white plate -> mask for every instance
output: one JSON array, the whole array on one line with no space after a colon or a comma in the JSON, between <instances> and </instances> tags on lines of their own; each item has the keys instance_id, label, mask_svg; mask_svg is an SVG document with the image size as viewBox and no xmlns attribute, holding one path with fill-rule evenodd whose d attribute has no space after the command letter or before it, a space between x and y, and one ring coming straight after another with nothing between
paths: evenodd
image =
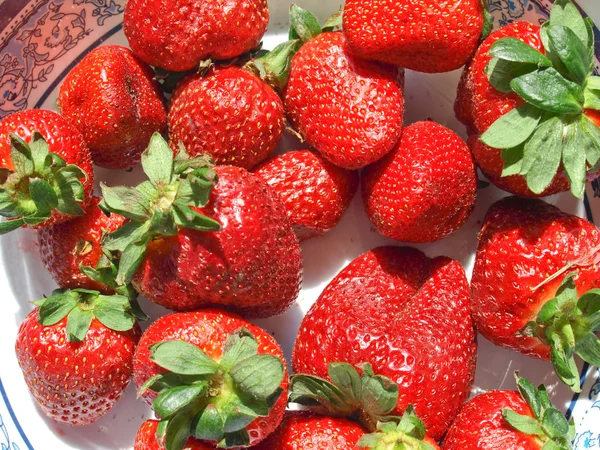
<instances>
[{"instance_id":1,"label":"white plate","mask_svg":"<svg viewBox=\"0 0 600 450\"><path fill-rule=\"evenodd\" d=\"M35 231L21 230L0 239L0 285L2 290L0 323L0 450L109 449L131 449L137 429L143 421L151 416L151 411L135 398L133 386L129 387L121 402L103 418L91 426L80 428L58 425L43 416L28 393L14 354L14 343L19 324L33 307L29 302L51 292L55 285L39 260ZM0 0L0 117L22 109L38 107L54 110L58 86L70 68L95 46L111 44L127 45L121 26L124 0ZM255 322L274 334L289 357L297 329L304 314L330 280L350 261L367 250L382 244L397 244L378 235L369 224L358 195L339 226L326 236L302 244L304 259L304 282L299 301L283 316ZM477 374L474 393L490 389L514 389L513 371L519 369L522 375L537 383L546 383L555 404L574 417L578 428L577 449L600 448L600 374L597 368L580 365L581 374L585 379L582 393L575 396L556 379L548 362L537 361L494 346L480 336ZM431 118L464 135L464 127L455 120L452 108L460 71L441 75L406 74L406 123ZM490 204L506 194L493 187L480 190L475 212L465 226L452 236L436 244L416 246L431 256L446 255L461 261L470 276L478 229ZM489 0L497 26L515 20L539 21L546 17L551 2L547 0ZM271 22L264 46L270 48L285 39L287 16L291 0L271 0ZM322 21L341 6L341 1L297 0L300 5L314 11ZM585 217L586 208L567 193L546 199L568 212ZM131 173L97 170L97 180L134 184L139 178L139 169ZM600 200L594 197L594 187L600 193L600 186L588 186L587 214L591 221L593 213L600 221ZM597 0L580 0L579 4L596 22L600 24L600 5ZM155 318L166 311L143 300L142 306ZM299 148L300 144L288 135L281 146L282 150ZM597 41L600 42L600 31L596 30Z\"/></svg>"}]
</instances>

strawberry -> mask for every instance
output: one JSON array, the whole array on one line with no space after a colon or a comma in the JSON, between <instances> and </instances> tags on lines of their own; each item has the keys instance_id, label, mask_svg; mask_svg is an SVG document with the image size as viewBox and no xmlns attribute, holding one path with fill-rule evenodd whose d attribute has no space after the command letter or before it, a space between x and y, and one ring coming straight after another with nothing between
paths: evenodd
<instances>
[{"instance_id":1,"label":"strawberry","mask_svg":"<svg viewBox=\"0 0 600 450\"><path fill-rule=\"evenodd\" d=\"M39 307L28 315L19 328L16 344L17 358L29 390L45 414L55 421L77 426L91 424L109 411L119 399L129 383L132 373L132 360L135 346L141 333L128 298L124 296L106 296L90 289L56 290L53 295L36 303Z\"/></svg>"},{"instance_id":2,"label":"strawberry","mask_svg":"<svg viewBox=\"0 0 600 450\"><path fill-rule=\"evenodd\" d=\"M476 396L464 406L447 433L442 448L446 450L490 450L500 448L519 450L539 450L543 448L550 448L560 450L572 450L575 436L575 426L573 420L569 421L551 404L545 388L542 384L536 389L529 381L516 375L519 392L513 391L492 391Z\"/></svg>"},{"instance_id":3,"label":"strawberry","mask_svg":"<svg viewBox=\"0 0 600 450\"><path fill-rule=\"evenodd\" d=\"M0 224L0 234L4 234L22 226L35 227L42 227L66 221L75 216L82 215L91 198L93 187L93 170L89 150L82 136L76 128L63 118L54 112L42 110L28 110L23 112L11 114L0 121L0 195L2 199L0 215L11 220Z\"/></svg>"},{"instance_id":4,"label":"strawberry","mask_svg":"<svg viewBox=\"0 0 600 450\"><path fill-rule=\"evenodd\" d=\"M105 252L121 252L117 282L123 285L131 280L138 291L152 301L174 310L191 310L216 305L255 317L265 317L283 312L297 297L302 274L302 264L300 248L281 202L265 183L256 176L239 167L219 165L212 170L206 157L189 158L182 148L174 162L172 152L160 135L155 135L141 162L150 178L136 188L103 186L103 207L132 220L121 228L108 235L104 243Z\"/></svg>"},{"instance_id":5,"label":"strawberry","mask_svg":"<svg viewBox=\"0 0 600 450\"><path fill-rule=\"evenodd\" d=\"M305 43L292 59L289 80L284 92L284 103L288 119L299 134L333 164L348 169L358 169L378 160L392 149L401 135L403 115L402 73L395 67L369 63L351 56L348 52L346 38L341 32L323 32L311 14L297 7L292 7L291 19L293 28ZM306 32L307 17L311 17L317 27ZM326 26L324 30L332 29Z\"/></svg>"},{"instance_id":6,"label":"strawberry","mask_svg":"<svg viewBox=\"0 0 600 450\"><path fill-rule=\"evenodd\" d=\"M473 212L476 196L477 178L472 156L466 144L456 133L434 122L426 121L416 123L404 128L401 140L393 151L380 160L363 170L362 196L365 209L370 220L382 235L405 242L432 242L442 239L462 226Z\"/></svg>"},{"instance_id":7,"label":"strawberry","mask_svg":"<svg viewBox=\"0 0 600 450\"><path fill-rule=\"evenodd\" d=\"M164 450L164 447L158 443L157 433L159 425L159 421L155 420L147 420L142 425L138 431L134 445L133 450ZM184 450L215 450L216 446L191 438L189 438L184 446Z\"/></svg>"},{"instance_id":8,"label":"strawberry","mask_svg":"<svg viewBox=\"0 0 600 450\"><path fill-rule=\"evenodd\" d=\"M234 58L257 47L266 31L269 20L269 12L266 0L220 0L208 3L197 0L129 0L126 5L123 21L124 30L130 47L137 56L150 65L173 71L184 71L196 68L205 59L225 60Z\"/></svg>"},{"instance_id":9,"label":"strawberry","mask_svg":"<svg viewBox=\"0 0 600 450\"><path fill-rule=\"evenodd\" d=\"M575 391L580 390L578 371L574 361L574 352L595 365L599 363L600 344L594 333L600 326L594 318L600 308L595 288L600 287L600 270L594 262L600 240L599 231L593 224L563 212L557 208L539 200L508 197L494 204L487 213L479 238L472 279L472 311L475 324L484 337L496 344L542 359L552 359L557 375Z\"/></svg>"},{"instance_id":10,"label":"strawberry","mask_svg":"<svg viewBox=\"0 0 600 450\"><path fill-rule=\"evenodd\" d=\"M42 261L56 283L62 288L80 288L96 290L106 293L113 293L113 289L106 285L93 280L80 270L80 267L96 267L103 256L101 242L105 233L112 232L124 224L124 218L116 214L108 216L98 207L100 197L93 197L86 213L67 222L40 229L38 235L40 254Z\"/></svg>"},{"instance_id":11,"label":"strawberry","mask_svg":"<svg viewBox=\"0 0 600 450\"><path fill-rule=\"evenodd\" d=\"M526 23L510 24L492 34L483 42L463 76L455 107L458 116L479 139L474 141L472 150L477 163L489 179L503 189L519 195L534 197L570 190L576 197L583 198L586 180L595 178L598 173L597 163L600 159L600 127L596 119L600 108L600 77L591 75L594 69L594 37L591 19L584 20L570 0L559 0L554 3L549 20L540 27Z\"/></svg>"},{"instance_id":12,"label":"strawberry","mask_svg":"<svg viewBox=\"0 0 600 450\"><path fill-rule=\"evenodd\" d=\"M219 448L245 447L257 444L276 429L283 417L286 406L288 385L286 363L279 345L267 332L233 314L219 310L204 310L195 312L171 314L160 318L150 326L141 338L134 357L134 379L144 401L152 405L162 422L157 431L166 450L181 450L190 436L214 444L218 444Z\"/></svg>"},{"instance_id":13,"label":"strawberry","mask_svg":"<svg viewBox=\"0 0 600 450\"><path fill-rule=\"evenodd\" d=\"M358 188L359 178L357 172L348 171L335 166L320 155L310 150L299 150L277 156L265 162L253 171L258 176L270 186L283 202L295 232L300 241L323 235L337 225L353 198Z\"/></svg>"},{"instance_id":14,"label":"strawberry","mask_svg":"<svg viewBox=\"0 0 600 450\"><path fill-rule=\"evenodd\" d=\"M328 362L342 361L355 365L367 362L371 363L374 371L398 383L399 394L392 414L399 414L412 403L434 440L441 437L469 394L475 370L476 345L469 307L469 288L463 269L456 261L443 257L430 259L418 250L408 248L380 247L360 256L343 269L326 288L302 321L293 352L293 367L295 372L329 379ZM445 408L431 408L433 402L443 404Z\"/></svg>"},{"instance_id":15,"label":"strawberry","mask_svg":"<svg viewBox=\"0 0 600 450\"><path fill-rule=\"evenodd\" d=\"M175 149L181 141L185 146L187 151L193 156L208 152L218 164L239 166L250 169L266 158L275 148L282 137L284 129L284 114L282 102L273 89L256 75L238 67L232 66L212 69L206 75L192 74L180 82L174 92L169 110L168 120L171 146Z\"/></svg>"},{"instance_id":16,"label":"strawberry","mask_svg":"<svg viewBox=\"0 0 600 450\"><path fill-rule=\"evenodd\" d=\"M58 98L58 105L63 116L80 130L89 146L95 165L110 169L127 169L139 163L142 151L146 148L153 133L166 131L167 122L165 102L158 83L154 78L154 72L128 49L120 46L112 45L97 48L84 57L69 73L62 84Z\"/></svg>"},{"instance_id":17,"label":"strawberry","mask_svg":"<svg viewBox=\"0 0 600 450\"><path fill-rule=\"evenodd\" d=\"M344 7L343 28L348 40L348 46L354 55L361 58L388 63L420 72L434 73L451 71L462 67L474 53L484 29L485 21L491 19L481 0L455 0L443 2L428 0L417 2L410 0L399 0L392 2L381 0L347 0Z\"/></svg>"}]
</instances>

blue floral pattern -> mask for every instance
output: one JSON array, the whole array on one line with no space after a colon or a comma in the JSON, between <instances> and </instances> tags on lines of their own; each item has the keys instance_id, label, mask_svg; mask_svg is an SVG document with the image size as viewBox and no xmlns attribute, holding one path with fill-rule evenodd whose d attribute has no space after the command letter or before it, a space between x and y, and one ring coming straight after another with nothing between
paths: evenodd
<instances>
[{"instance_id":1,"label":"blue floral pattern","mask_svg":"<svg viewBox=\"0 0 600 450\"><path fill-rule=\"evenodd\" d=\"M0 415L0 446L1 444L0 450L20 450L20 448L15 442L11 442L11 440L1 414Z\"/></svg>"}]
</instances>

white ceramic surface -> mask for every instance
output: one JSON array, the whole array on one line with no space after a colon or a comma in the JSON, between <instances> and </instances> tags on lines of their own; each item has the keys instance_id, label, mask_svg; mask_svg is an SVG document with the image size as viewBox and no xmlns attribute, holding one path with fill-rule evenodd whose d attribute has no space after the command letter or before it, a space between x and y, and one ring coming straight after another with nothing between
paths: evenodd
<instances>
[{"instance_id":1,"label":"white ceramic surface","mask_svg":"<svg viewBox=\"0 0 600 450\"><path fill-rule=\"evenodd\" d=\"M21 230L0 239L0 450L130 449L139 426L152 412L136 399L133 386L129 387L124 397L110 413L91 426L80 428L57 425L43 416L28 393L14 354L14 340L20 323L33 307L29 302L51 292L55 285L40 262L35 231ZM126 44L121 25L124 0L0 0L0 117L19 110L36 107L54 109L58 86L70 68L95 46L111 44ZM289 357L297 329L304 314L330 280L350 261L367 250L382 244L398 244L379 235L369 224L358 195L339 226L326 236L302 244L304 259L304 279L302 292L296 304L282 316L255 322L274 334ZM579 365L585 381L582 394L575 396L557 380L548 363L531 359L496 347L479 337L479 358L474 393L490 389L514 389L513 371L519 369L522 375L537 383L546 383L555 404L574 417L578 428L576 449L600 448L600 374L597 368ZM406 74L406 123L431 118L465 135L465 129L454 117L452 107L460 71L440 75ZM446 255L461 261L470 276L478 229L490 204L506 194L493 187L480 189L475 212L465 226L452 236L436 244L416 246L431 256ZM515 20L541 21L547 14L551 0L489 0L497 26ZM565 194L546 199L566 211L600 221L600 199L593 194L600 195L600 185L588 186L588 201L584 204ZM271 22L264 44L268 49L284 39L288 10L291 0L270 0ZM299 5L316 12L322 21L341 6L342 0L298 0ZM111 172L99 169L96 178L111 183L135 184L140 178L140 173ZM600 24L600 0L580 0L579 4L596 22ZM142 299L142 306L155 318L166 311ZM300 144L287 135L279 150L300 148ZM600 43L600 32L595 32Z\"/></svg>"}]
</instances>

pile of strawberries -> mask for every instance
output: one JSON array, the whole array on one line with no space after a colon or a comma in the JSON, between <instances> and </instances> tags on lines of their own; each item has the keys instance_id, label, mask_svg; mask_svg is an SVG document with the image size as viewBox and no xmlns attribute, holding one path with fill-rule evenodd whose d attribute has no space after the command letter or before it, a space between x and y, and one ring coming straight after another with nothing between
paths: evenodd
<instances>
[{"instance_id":1,"label":"pile of strawberries","mask_svg":"<svg viewBox=\"0 0 600 450\"><path fill-rule=\"evenodd\" d=\"M57 422L87 426L108 412L133 378L140 396L157 414L140 428L134 448L177 450L251 447L263 450L320 449L571 449L576 429L550 402L546 391L515 374L518 391L491 391L469 399L476 367L477 331L495 344L551 362L559 378L577 393L580 388L575 356L600 366L600 233L594 225L534 198L568 190L581 199L587 179L597 176L600 165L600 77L594 76L594 33L570 0L555 0L550 19L542 26L518 22L491 33L491 16L481 0L351 0L322 26L309 11L292 5L290 39L268 52L258 48L270 18L266 0L128 0L123 24L131 49L110 45L93 50L65 78L58 100L59 112L32 110L10 115L0 122L0 196L1 234L22 227L37 229L41 258L60 288L39 302L20 327L15 349L26 381L42 411ZM302 277L301 240L319 237L337 225L359 187L369 220L382 235L405 243L437 242L462 227L474 209L478 168L497 186L520 197L508 197L492 205L482 225L471 286L460 263L446 257L430 258L412 247L377 247L354 260L333 279L302 321L292 356L290 377L281 348L271 335L246 319L279 315L297 299ZM466 64L454 109L471 136L466 144L458 134L431 120L403 126L404 69L433 73L455 70ZM93 164L110 169L129 169L140 162L148 179L134 187L100 185L101 197L93 196ZM139 321L148 320L137 301L138 294L173 311L141 331ZM271 157L287 129L307 143L305 148Z\"/></svg>"}]
</instances>

